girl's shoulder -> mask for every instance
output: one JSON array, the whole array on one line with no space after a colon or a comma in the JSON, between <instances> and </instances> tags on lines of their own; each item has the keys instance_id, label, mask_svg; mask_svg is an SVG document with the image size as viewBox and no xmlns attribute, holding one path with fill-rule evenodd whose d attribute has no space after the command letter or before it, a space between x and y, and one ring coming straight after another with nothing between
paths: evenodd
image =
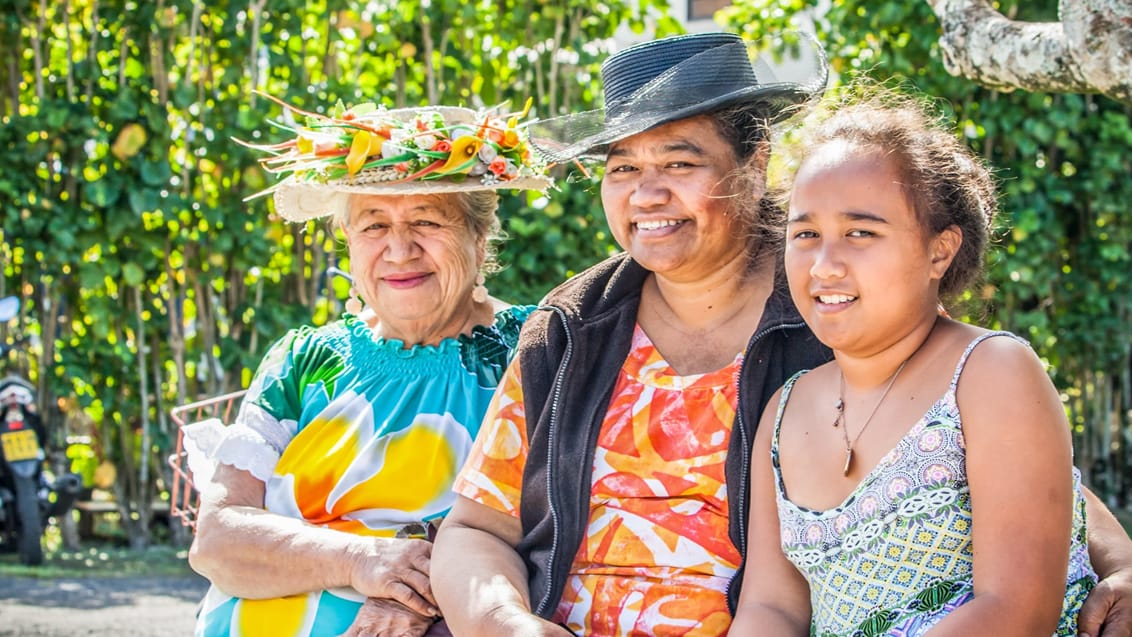
<instances>
[{"instance_id":1,"label":"girl's shoulder","mask_svg":"<svg viewBox=\"0 0 1132 637\"><path fill-rule=\"evenodd\" d=\"M1010 332L962 325L954 334L948 344L949 354L946 358L958 361L953 366L951 389L961 410L969 413L982 406L1009 404L1034 396L1036 392L1052 391L1052 383L1044 363L1026 340Z\"/></svg>"},{"instance_id":2,"label":"girl's shoulder","mask_svg":"<svg viewBox=\"0 0 1132 637\"><path fill-rule=\"evenodd\" d=\"M773 418L776 422L776 429L787 416L787 411L792 416L807 418L815 404L828 401L830 395L839 385L839 373L835 363L831 361L814 368L799 371L789 378L774 395L764 413L764 417L769 420Z\"/></svg>"},{"instance_id":3,"label":"girl's shoulder","mask_svg":"<svg viewBox=\"0 0 1132 637\"><path fill-rule=\"evenodd\" d=\"M799 371L786 381L782 390L790 397L795 398L800 397L804 400L810 395L819 391L833 383L839 383L839 373L835 361L830 361L816 367Z\"/></svg>"},{"instance_id":4,"label":"girl's shoulder","mask_svg":"<svg viewBox=\"0 0 1132 637\"><path fill-rule=\"evenodd\" d=\"M1027 340L1011 332L1003 330L992 330L956 321L946 321L944 331L945 342L939 358L955 360L954 371L956 375L995 373L1012 369L1021 363L1039 363L1038 359Z\"/></svg>"}]
</instances>

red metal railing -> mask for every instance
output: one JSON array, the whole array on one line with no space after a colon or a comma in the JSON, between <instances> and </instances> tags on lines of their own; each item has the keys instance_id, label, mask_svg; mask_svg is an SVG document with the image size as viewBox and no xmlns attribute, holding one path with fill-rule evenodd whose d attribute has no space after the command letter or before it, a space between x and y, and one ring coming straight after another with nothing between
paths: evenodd
<instances>
[{"instance_id":1,"label":"red metal railing","mask_svg":"<svg viewBox=\"0 0 1132 637\"><path fill-rule=\"evenodd\" d=\"M183 426L216 417L226 425L230 424L235 416L235 408L247 390L242 390L174 407L170 412L171 417L178 429L175 453L170 456L168 461L173 471L173 480L171 490L170 514L179 517L185 526L195 527L198 499L198 494L192 480L192 476L187 465L182 430Z\"/></svg>"}]
</instances>

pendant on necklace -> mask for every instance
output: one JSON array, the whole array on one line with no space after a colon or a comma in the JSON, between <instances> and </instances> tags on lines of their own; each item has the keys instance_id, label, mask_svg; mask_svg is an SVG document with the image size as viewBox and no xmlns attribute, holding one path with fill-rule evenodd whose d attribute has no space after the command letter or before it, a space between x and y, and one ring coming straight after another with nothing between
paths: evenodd
<instances>
[{"instance_id":1,"label":"pendant on necklace","mask_svg":"<svg viewBox=\"0 0 1132 637\"><path fill-rule=\"evenodd\" d=\"M846 447L846 455L845 462L843 470L843 475L848 476L850 469L853 453L852 447Z\"/></svg>"}]
</instances>

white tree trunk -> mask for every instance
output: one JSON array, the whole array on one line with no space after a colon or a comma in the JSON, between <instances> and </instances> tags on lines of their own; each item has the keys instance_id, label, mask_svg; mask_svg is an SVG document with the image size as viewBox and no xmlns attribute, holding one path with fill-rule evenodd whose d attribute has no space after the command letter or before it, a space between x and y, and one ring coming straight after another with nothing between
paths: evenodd
<instances>
[{"instance_id":1,"label":"white tree trunk","mask_svg":"<svg viewBox=\"0 0 1132 637\"><path fill-rule=\"evenodd\" d=\"M1127 104L1132 104L1132 0L1059 0L1060 22L1035 23L1010 20L994 9L989 0L927 0L942 25L941 45L946 68L950 73L967 77L985 86L1002 90L1024 89L1028 91L1070 93L1100 93Z\"/></svg>"}]
</instances>

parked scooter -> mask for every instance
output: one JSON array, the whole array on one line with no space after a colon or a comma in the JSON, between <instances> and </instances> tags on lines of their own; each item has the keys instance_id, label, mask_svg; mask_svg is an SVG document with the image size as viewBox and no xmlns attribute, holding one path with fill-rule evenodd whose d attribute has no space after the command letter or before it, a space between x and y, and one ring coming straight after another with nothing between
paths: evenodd
<instances>
[{"instance_id":1,"label":"parked scooter","mask_svg":"<svg viewBox=\"0 0 1132 637\"><path fill-rule=\"evenodd\" d=\"M22 562L29 565L39 565L43 560L41 538L48 519L68 512L81 488L80 477L69 472L52 481L44 469L46 433L36 407L35 389L25 378L10 374L0 380L0 547L9 548L15 544ZM18 314L19 300L14 297L0 298L0 322L6 322ZM4 343L0 345L0 359L5 361L15 345Z\"/></svg>"}]
</instances>

